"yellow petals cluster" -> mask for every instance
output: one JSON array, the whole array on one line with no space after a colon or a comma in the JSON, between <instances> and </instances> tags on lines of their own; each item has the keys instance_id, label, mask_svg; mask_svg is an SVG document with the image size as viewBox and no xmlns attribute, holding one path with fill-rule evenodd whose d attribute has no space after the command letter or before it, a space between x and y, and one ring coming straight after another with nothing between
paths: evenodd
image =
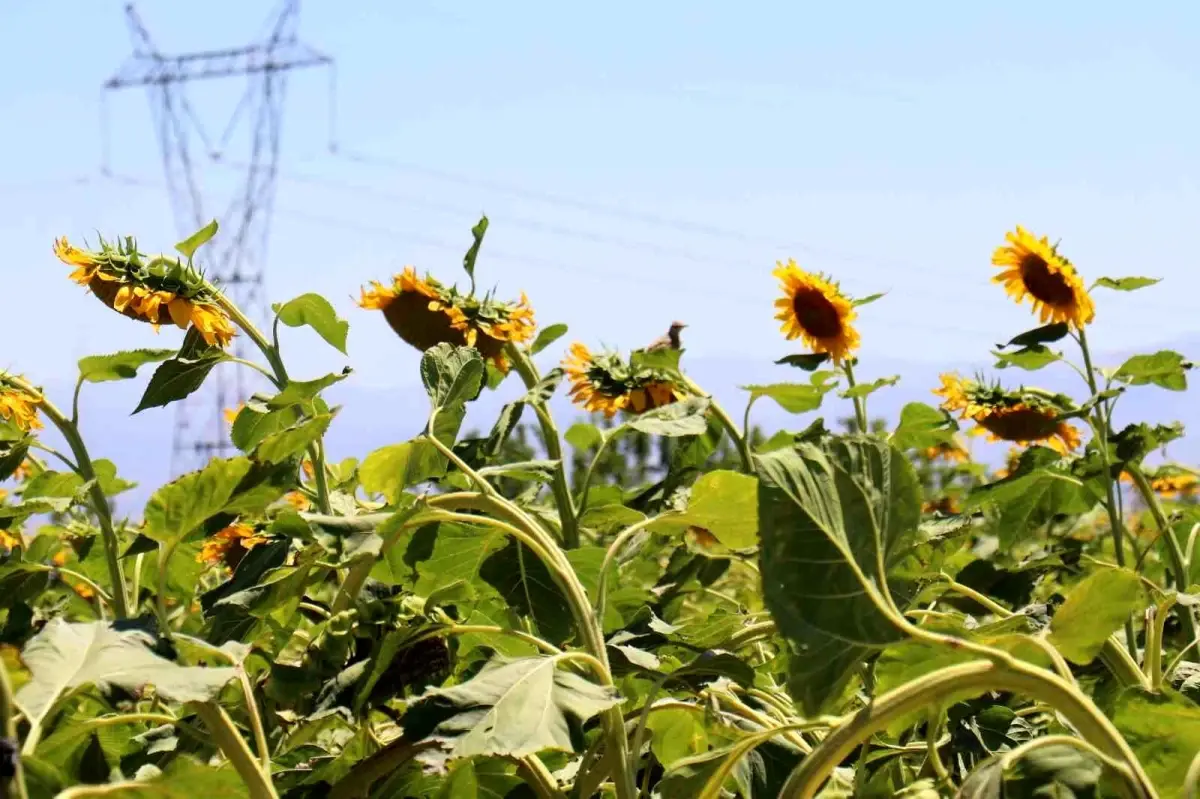
<instances>
[{"instance_id":1,"label":"yellow petals cluster","mask_svg":"<svg viewBox=\"0 0 1200 799\"><path fill-rule=\"evenodd\" d=\"M687 393L664 372L656 369L634 370L615 354L609 353L594 355L582 342L574 342L563 364L570 386L569 394L575 404L589 412L600 412L610 419L620 411L638 414L673 403L685 397Z\"/></svg>"},{"instance_id":2,"label":"yellow petals cluster","mask_svg":"<svg viewBox=\"0 0 1200 799\"><path fill-rule=\"evenodd\" d=\"M1049 447L1065 455L1078 448L1081 442L1078 430L1060 418L1064 409L1041 395L1029 391L1007 392L947 373L940 376L942 386L933 392L943 398L942 409L960 414L960 418L976 422L978 434L985 434L992 441L1006 441L1027 445L1036 443Z\"/></svg>"},{"instance_id":3,"label":"yellow petals cluster","mask_svg":"<svg viewBox=\"0 0 1200 799\"><path fill-rule=\"evenodd\" d=\"M256 546L266 542L268 538L256 534L255 529L250 525L239 522L235 522L206 539L197 558L199 562L211 565L222 562L231 569L235 569L247 553Z\"/></svg>"},{"instance_id":4,"label":"yellow petals cluster","mask_svg":"<svg viewBox=\"0 0 1200 799\"><path fill-rule=\"evenodd\" d=\"M24 432L41 429L43 424L36 414L43 398L40 394L25 387L23 380L19 385L0 372L0 418L11 423Z\"/></svg>"},{"instance_id":5,"label":"yellow petals cluster","mask_svg":"<svg viewBox=\"0 0 1200 799\"><path fill-rule=\"evenodd\" d=\"M375 281L361 289L358 305L365 309L382 311L388 323L401 339L422 352L441 343L473 347L503 372L510 368L502 350L507 343L524 343L532 338L536 330L534 314L524 291L517 302L503 302L490 297L480 298L459 293L455 287L447 287L428 275L420 277L413 266L406 266L402 272L394 276L390 286Z\"/></svg>"},{"instance_id":6,"label":"yellow petals cluster","mask_svg":"<svg viewBox=\"0 0 1200 799\"><path fill-rule=\"evenodd\" d=\"M114 248L102 242L101 251L89 251L72 246L64 236L54 242L54 253L64 264L74 267L69 279L87 288L106 306L129 318L148 323L157 329L160 324L173 324L181 329L195 328L209 346L227 347L237 332L231 320L217 303L215 292L195 270L176 259L161 257L147 259L131 244Z\"/></svg>"},{"instance_id":7,"label":"yellow petals cluster","mask_svg":"<svg viewBox=\"0 0 1200 799\"><path fill-rule=\"evenodd\" d=\"M1080 276L1068 260L1059 254L1047 237L1038 238L1018 225L1015 230L1006 234L1006 244L996 248L991 263L1004 270L992 280L1005 286L1006 292L1019 303L1029 298L1042 323L1068 323L1080 329L1093 320L1095 313L1094 303Z\"/></svg>"},{"instance_id":8,"label":"yellow petals cluster","mask_svg":"<svg viewBox=\"0 0 1200 799\"><path fill-rule=\"evenodd\" d=\"M783 296L774 302L777 312L775 318L783 323L781 329L788 341L799 338L815 353L827 353L836 364L849 358L860 345L860 336L852 324L857 315L853 302L842 293L836 283L821 275L807 272L790 259L785 265L779 261L773 275L780 280Z\"/></svg>"},{"instance_id":9,"label":"yellow petals cluster","mask_svg":"<svg viewBox=\"0 0 1200 799\"><path fill-rule=\"evenodd\" d=\"M940 442L930 447L926 448L923 452L924 457L931 461L943 461L949 463L966 463L969 459L969 454L962 442L956 438L947 442Z\"/></svg>"}]
</instances>

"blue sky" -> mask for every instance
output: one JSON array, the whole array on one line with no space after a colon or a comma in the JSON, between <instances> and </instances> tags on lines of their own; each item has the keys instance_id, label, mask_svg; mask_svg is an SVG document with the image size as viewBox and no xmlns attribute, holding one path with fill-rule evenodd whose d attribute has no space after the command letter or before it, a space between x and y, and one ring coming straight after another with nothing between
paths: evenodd
<instances>
[{"instance_id":1,"label":"blue sky","mask_svg":"<svg viewBox=\"0 0 1200 799\"><path fill-rule=\"evenodd\" d=\"M358 285L412 263L452 280L480 210L493 220L478 273L506 295L527 289L542 323L570 320L574 336L627 348L652 339L675 317L688 321L688 358L772 360L789 351L772 318L774 261L788 257L838 277L853 294L890 293L862 311L863 365L979 361L991 345L1033 325L989 280L991 251L1017 222L1057 239L1086 276L1149 274L1167 281L1135 295L1101 294L1093 338L1101 351L1143 349L1194 335L1200 219L1199 5L1185 2L831 3L609 2L602 9L562 3L361 2L303 5L299 34L338 60L337 155L329 152L325 75L298 74L289 87L282 170L268 266L269 295L277 301L311 289L326 294L352 322L350 350L357 386L376 389L414 384L417 357L394 340L380 318L352 306ZM146 250L168 249L176 239L146 101L139 90L108 97L111 169L143 186L100 179L100 86L130 51L120 2L47 0L0 5L0 29L10 33L0 54L0 95L6 123L0 130L0 279L6 330L0 364L48 384L71 380L77 357L135 346L170 346L178 332L153 333L106 310L71 284L49 250L53 237L136 234ZM196 4L143 0L137 7L159 48L167 53L241 44L261 32L274 3L225 0ZM192 96L201 115L219 132L241 87L237 83L197 87ZM342 361L299 335L287 355L302 374L340 367ZM237 170L206 164L203 180L220 197Z\"/></svg>"}]
</instances>

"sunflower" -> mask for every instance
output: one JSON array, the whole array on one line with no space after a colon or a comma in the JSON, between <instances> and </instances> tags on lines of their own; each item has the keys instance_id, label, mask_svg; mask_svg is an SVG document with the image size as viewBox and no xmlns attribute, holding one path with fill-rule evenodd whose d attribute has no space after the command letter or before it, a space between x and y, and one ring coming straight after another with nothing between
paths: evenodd
<instances>
[{"instance_id":1,"label":"sunflower","mask_svg":"<svg viewBox=\"0 0 1200 799\"><path fill-rule=\"evenodd\" d=\"M5 374L0 371L0 418L11 423L24 432L43 428L36 412L42 400L41 395L26 388L22 385L6 378Z\"/></svg>"},{"instance_id":2,"label":"sunflower","mask_svg":"<svg viewBox=\"0 0 1200 799\"><path fill-rule=\"evenodd\" d=\"M922 512L926 514L931 514L938 513L944 515L956 515L961 512L961 508L956 498L952 496L944 496L934 500L926 501L923 505Z\"/></svg>"},{"instance_id":3,"label":"sunflower","mask_svg":"<svg viewBox=\"0 0 1200 799\"><path fill-rule=\"evenodd\" d=\"M1165 499L1181 498L1193 496L1200 487L1200 482L1195 474L1173 466L1165 465L1159 468L1150 480L1150 484L1154 492Z\"/></svg>"},{"instance_id":4,"label":"sunflower","mask_svg":"<svg viewBox=\"0 0 1200 799\"><path fill-rule=\"evenodd\" d=\"M284 497L285 502L298 512L302 512L308 510L311 504L307 497L302 493L298 491L288 492Z\"/></svg>"},{"instance_id":5,"label":"sunflower","mask_svg":"<svg viewBox=\"0 0 1200 799\"><path fill-rule=\"evenodd\" d=\"M239 403L236 407L223 409L223 417L228 424L232 425L236 420L241 410L245 407L245 403Z\"/></svg>"},{"instance_id":6,"label":"sunflower","mask_svg":"<svg viewBox=\"0 0 1200 799\"><path fill-rule=\"evenodd\" d=\"M1042 323L1070 323L1080 329L1093 320L1095 312L1094 303L1073 265L1050 244L1046 236L1039 239L1018 225L1015 231L1006 234L1007 244L996 249L991 262L1004 271L994 277L992 281L1004 285L1007 293L1020 303L1029 295L1035 313L1039 315Z\"/></svg>"},{"instance_id":7,"label":"sunflower","mask_svg":"<svg viewBox=\"0 0 1200 799\"><path fill-rule=\"evenodd\" d=\"M1061 398L1036 390L1023 388L1017 391L1007 391L998 386L986 386L978 381L966 380L955 374L942 374L942 387L933 392L943 397L942 409L959 412L960 418L974 421L977 426L971 433L986 435L990 441L1008 441L1026 445L1037 443L1047 446L1063 454L1068 454L1080 446L1079 431L1061 418L1066 409Z\"/></svg>"},{"instance_id":8,"label":"sunflower","mask_svg":"<svg viewBox=\"0 0 1200 799\"><path fill-rule=\"evenodd\" d=\"M114 247L101 239L99 251L83 250L71 245L65 237L56 240L53 248L56 256L64 263L75 268L69 279L87 288L105 305L129 318L149 323L157 330L160 324L172 323L181 329L195 328L209 346L227 347L237 331L228 315L218 306L216 292L200 273L177 258L165 256L149 257L137 251L135 242L130 238Z\"/></svg>"},{"instance_id":9,"label":"sunflower","mask_svg":"<svg viewBox=\"0 0 1200 799\"><path fill-rule=\"evenodd\" d=\"M931 461L941 460L950 463L966 463L969 459L969 454L961 441L956 437L950 441L940 442L925 449L923 453L926 458Z\"/></svg>"},{"instance_id":10,"label":"sunflower","mask_svg":"<svg viewBox=\"0 0 1200 799\"><path fill-rule=\"evenodd\" d=\"M842 294L837 284L822 275L810 273L801 269L791 258L786 265L778 261L773 275L780 280L784 296L774 301L778 312L775 318L783 323L781 329L788 340L799 338L815 353L828 353L832 360L839 363L847 358L859 347L860 335L850 323L857 317L852 301Z\"/></svg>"},{"instance_id":11,"label":"sunflower","mask_svg":"<svg viewBox=\"0 0 1200 799\"><path fill-rule=\"evenodd\" d=\"M20 546L22 542L19 534L14 534L11 530L0 529L0 549L10 552Z\"/></svg>"},{"instance_id":12,"label":"sunflower","mask_svg":"<svg viewBox=\"0 0 1200 799\"><path fill-rule=\"evenodd\" d=\"M685 397L686 393L665 370L652 367L635 368L614 353L593 354L584 344L577 342L570 347L569 354L563 363L571 387L569 393L575 404L590 412L600 412L609 418L623 410L636 415L677 401Z\"/></svg>"},{"instance_id":13,"label":"sunflower","mask_svg":"<svg viewBox=\"0 0 1200 799\"><path fill-rule=\"evenodd\" d=\"M235 569L247 553L254 547L267 541L266 537L257 535L253 526L244 523L236 522L223 529L206 539L197 558L198 562L209 564L222 562L231 569Z\"/></svg>"},{"instance_id":14,"label":"sunflower","mask_svg":"<svg viewBox=\"0 0 1200 799\"><path fill-rule=\"evenodd\" d=\"M406 266L403 272L394 276L389 287L375 281L361 289L358 305L365 309L382 311L386 320L400 338L422 352L442 342L475 348L505 373L509 367L502 350L507 343L522 343L531 339L536 329L534 314L524 291L517 302L503 302L489 296L482 298L459 293L456 287L446 287L431 276L419 277L414 267Z\"/></svg>"}]
</instances>

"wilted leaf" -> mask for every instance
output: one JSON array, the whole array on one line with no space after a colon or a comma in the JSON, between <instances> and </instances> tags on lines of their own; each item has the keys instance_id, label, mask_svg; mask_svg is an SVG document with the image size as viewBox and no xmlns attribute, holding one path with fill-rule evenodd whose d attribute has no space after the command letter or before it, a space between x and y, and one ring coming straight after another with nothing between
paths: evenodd
<instances>
[{"instance_id":1,"label":"wilted leaf","mask_svg":"<svg viewBox=\"0 0 1200 799\"><path fill-rule=\"evenodd\" d=\"M680 401L648 411L633 418L626 423L627 427L649 435L657 435L667 437L676 437L702 434L706 428L705 415L711 403L707 398L691 397Z\"/></svg>"},{"instance_id":2,"label":"wilted leaf","mask_svg":"<svg viewBox=\"0 0 1200 799\"><path fill-rule=\"evenodd\" d=\"M80 378L85 381L95 383L134 378L137 374L137 369L146 364L163 361L173 356L176 351L167 349L139 349L130 351L124 351L108 355L99 355L87 356L79 361Z\"/></svg>"},{"instance_id":3,"label":"wilted leaf","mask_svg":"<svg viewBox=\"0 0 1200 799\"><path fill-rule=\"evenodd\" d=\"M583 722L621 701L614 689L595 684L574 673L558 668L558 659L551 657L531 657L520 659L495 658L470 680L455 686L431 689L423 694L405 716L405 733L419 739L432 735L447 740L450 759L489 755L521 757L549 749L573 751L567 717Z\"/></svg>"},{"instance_id":4,"label":"wilted leaf","mask_svg":"<svg viewBox=\"0 0 1200 799\"><path fill-rule=\"evenodd\" d=\"M1140 610L1145 601L1139 577L1132 571L1115 568L1100 568L1070 590L1065 601L1052 617L1049 640L1068 660L1079 665L1087 665L1098 655L1104 643L1112 633L1121 627L1130 614Z\"/></svg>"},{"instance_id":5,"label":"wilted leaf","mask_svg":"<svg viewBox=\"0 0 1200 799\"><path fill-rule=\"evenodd\" d=\"M291 327L309 326L328 343L340 352L346 355L346 341L350 323L339 319L333 307L324 297L314 293L307 293L293 299L284 304L276 304L272 306L280 322Z\"/></svg>"},{"instance_id":6,"label":"wilted leaf","mask_svg":"<svg viewBox=\"0 0 1200 799\"><path fill-rule=\"evenodd\" d=\"M1138 385L1153 384L1172 391L1183 391L1187 389L1186 371L1192 367L1191 363L1186 361L1182 355L1174 351L1164 350L1150 355L1137 355L1130 358L1116 371L1114 378L1130 385Z\"/></svg>"},{"instance_id":7,"label":"wilted leaf","mask_svg":"<svg viewBox=\"0 0 1200 799\"><path fill-rule=\"evenodd\" d=\"M868 436L853 436L830 441L822 447L808 444L755 456L759 481L760 562L764 600L780 632L790 644L790 690L806 713L818 713L846 682L870 650L903 639L899 625L879 592L886 591L886 571L906 554L920 520L921 487L910 463L887 443Z\"/></svg>"},{"instance_id":8,"label":"wilted leaf","mask_svg":"<svg viewBox=\"0 0 1200 799\"><path fill-rule=\"evenodd\" d=\"M153 685L160 696L177 702L210 701L235 674L232 668L183 667L150 651L155 641L148 633L137 630L116 630L104 622L70 623L55 617L23 648L22 659L33 676L18 692L15 699L31 721L41 722L60 698L71 690L91 684L105 690L114 685L133 692L147 685Z\"/></svg>"},{"instance_id":9,"label":"wilted leaf","mask_svg":"<svg viewBox=\"0 0 1200 799\"><path fill-rule=\"evenodd\" d=\"M475 277L474 275L477 257L484 237L488 229L489 223L488 217L484 214L479 221L471 230L473 242L464 257L463 266L470 279L473 290L475 283Z\"/></svg>"},{"instance_id":10,"label":"wilted leaf","mask_svg":"<svg viewBox=\"0 0 1200 799\"><path fill-rule=\"evenodd\" d=\"M459 405L474 400L482 389L484 374L483 360L478 351L469 347L457 347L445 342L428 349L421 360L420 370L425 387L435 408Z\"/></svg>"}]
</instances>

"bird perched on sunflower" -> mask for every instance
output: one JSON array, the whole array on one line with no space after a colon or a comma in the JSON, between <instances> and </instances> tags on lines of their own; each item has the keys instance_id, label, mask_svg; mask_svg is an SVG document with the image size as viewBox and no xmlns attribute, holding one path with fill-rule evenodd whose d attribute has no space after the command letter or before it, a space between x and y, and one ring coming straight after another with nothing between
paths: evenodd
<instances>
[{"instance_id":1,"label":"bird perched on sunflower","mask_svg":"<svg viewBox=\"0 0 1200 799\"><path fill-rule=\"evenodd\" d=\"M581 341L571 344L568 357L562 362L570 385L569 393L575 404L590 412L600 412L611 418L621 411L638 414L681 400L688 394L671 369L643 357L648 350L635 351L627 362L617 352L607 351L593 354ZM670 348L661 346L658 351Z\"/></svg>"}]
</instances>

